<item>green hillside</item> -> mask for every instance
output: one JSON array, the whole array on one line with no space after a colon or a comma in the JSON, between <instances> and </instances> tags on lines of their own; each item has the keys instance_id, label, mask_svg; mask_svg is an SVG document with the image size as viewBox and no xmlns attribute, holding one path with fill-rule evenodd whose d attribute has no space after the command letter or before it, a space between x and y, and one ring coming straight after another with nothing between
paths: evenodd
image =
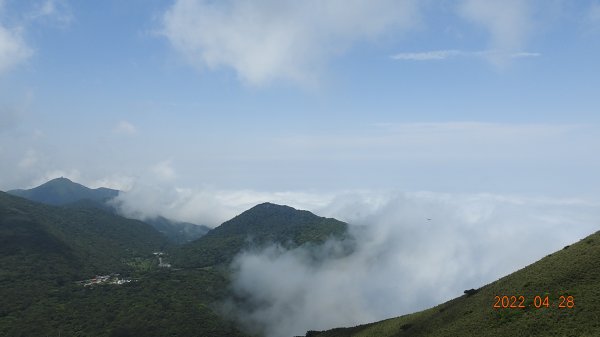
<instances>
[{"instance_id":1,"label":"green hillside","mask_svg":"<svg viewBox=\"0 0 600 337\"><path fill-rule=\"evenodd\" d=\"M7 193L24 198L49 205L62 206L73 208L95 208L115 214L119 214L117 210L114 206L106 202L118 195L120 191L112 189L104 188L91 189L83 185L74 182L66 178L61 177L52 180L32 189L20 189L8 191ZM209 227L185 222L174 221L160 216L153 218L143 220L152 226L168 238L173 244L183 244L199 238L206 234L210 229Z\"/></svg>"},{"instance_id":2,"label":"green hillside","mask_svg":"<svg viewBox=\"0 0 600 337\"><path fill-rule=\"evenodd\" d=\"M123 259L147 255L166 246L168 241L151 226L143 222L127 219L95 208L67 208L44 205L0 192L0 225L2 245L2 260L15 255L31 256L36 254L45 259L50 254L58 252L68 260L70 264L85 261L85 265L77 268L77 274L81 276L91 273L111 272L123 267ZM23 266L31 266L22 262ZM31 262L37 264L36 259Z\"/></svg>"},{"instance_id":3,"label":"green hillside","mask_svg":"<svg viewBox=\"0 0 600 337\"><path fill-rule=\"evenodd\" d=\"M326 332L309 332L306 336L317 337L375 336L379 337L394 336L425 336L429 337L448 336L579 336L600 336L600 231L582 240L544 258L537 262L481 288L469 295L465 295L424 311L375 323L349 328L334 329ZM502 296L508 296L508 307L512 304L511 296L517 296L515 306L519 306L521 300L520 296L524 296L523 308L502 308ZM497 301L496 296L500 296L499 308L493 308ZM548 308L543 302L548 297ZM572 296L573 302L568 301L568 296ZM536 296L540 296L538 302L534 302ZM567 308L559 308L561 302Z\"/></svg>"},{"instance_id":4,"label":"green hillside","mask_svg":"<svg viewBox=\"0 0 600 337\"><path fill-rule=\"evenodd\" d=\"M211 266L230 262L236 254L246 247L259 246L270 243L277 243L290 247L297 246L307 243L322 243L332 236L340 236L346 234L347 224L336 219L320 217L308 211L298 210L291 207L267 203L263 203L248 210L212 230L200 239L183 246L176 252L175 261L181 265L189 267L200 267Z\"/></svg>"},{"instance_id":5,"label":"green hillside","mask_svg":"<svg viewBox=\"0 0 600 337\"><path fill-rule=\"evenodd\" d=\"M194 268L178 265L167 251L163 258L172 263L175 268L159 268L157 258L151 253L166 246L166 239L153 228L145 223L120 217L93 207L58 207L40 204L0 192L0 327L0 336L22 337L53 336L86 336L109 337L140 336L190 336L241 337L246 335L239 331L235 323L220 315L219 304L230 295L229 271L226 264ZM309 212L296 210L286 206L262 204L225 223L211 235L211 241L197 241L189 246L212 252L210 257L222 255L226 259L216 258L217 264L230 258L246 245L246 237L251 236L262 242L276 241L285 244L302 244L308 242L322 242L328 236L343 233L347 225L334 219L321 218ZM121 285L107 284L87 287L77 281L99 274L116 273L132 281ZM235 246L219 245L225 242L236 242Z\"/></svg>"},{"instance_id":6,"label":"green hillside","mask_svg":"<svg viewBox=\"0 0 600 337\"><path fill-rule=\"evenodd\" d=\"M182 222L171 220L161 216L157 216L157 217L145 219L142 221L150 225L165 236L172 244L181 245L195 240L203 236L211 230L210 227L203 225L198 225L186 222ZM83 199L72 203L66 204L63 206L77 209L94 208L102 210L113 214L118 215L118 211L109 203L87 199Z\"/></svg>"},{"instance_id":7,"label":"green hillside","mask_svg":"<svg viewBox=\"0 0 600 337\"><path fill-rule=\"evenodd\" d=\"M92 189L72 181L66 178L61 177L49 181L35 188L25 190L21 189L8 191L7 193L41 203L52 205L63 205L85 199L102 202L117 196L119 192L118 190L103 188Z\"/></svg>"},{"instance_id":8,"label":"green hillside","mask_svg":"<svg viewBox=\"0 0 600 337\"><path fill-rule=\"evenodd\" d=\"M242 336L235 326L218 315L213 303L227 295L227 274L220 270L173 270L158 267L157 258L151 253L166 247L166 239L151 226L143 222L127 219L93 208L84 209L43 205L0 192L0 303L0 336L97 336L101 337L146 336ZM95 275L117 273L133 281L122 285L105 285L86 287L76 281L90 278Z\"/></svg>"}]
</instances>

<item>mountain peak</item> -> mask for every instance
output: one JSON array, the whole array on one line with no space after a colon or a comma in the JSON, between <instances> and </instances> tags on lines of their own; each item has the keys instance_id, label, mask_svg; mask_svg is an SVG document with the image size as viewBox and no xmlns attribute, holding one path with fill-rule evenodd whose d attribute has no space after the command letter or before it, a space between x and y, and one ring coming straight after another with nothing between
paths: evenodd
<instances>
[{"instance_id":1,"label":"mountain peak","mask_svg":"<svg viewBox=\"0 0 600 337\"><path fill-rule=\"evenodd\" d=\"M291 247L298 246L309 242L315 244L321 243L333 236L341 237L347 232L347 224L332 218L321 217L305 210L298 210L289 206L265 202L251 208L218 226L199 239L186 245L180 253L178 258L180 263L187 266L202 267L231 262L235 255L250 245L259 246L273 243Z\"/></svg>"},{"instance_id":2,"label":"mountain peak","mask_svg":"<svg viewBox=\"0 0 600 337\"><path fill-rule=\"evenodd\" d=\"M55 181L67 181L71 182L73 181L63 176L59 177L49 180L51 181L48 182Z\"/></svg>"},{"instance_id":3,"label":"mountain peak","mask_svg":"<svg viewBox=\"0 0 600 337\"><path fill-rule=\"evenodd\" d=\"M236 233L246 235L250 234L255 235L285 230L290 228L301 227L307 224L317 224L327 219L319 216L318 216L307 210L299 210L289 206L276 204L270 202L266 202L257 205L236 216L230 220L225 222L210 232L211 235L216 235Z\"/></svg>"},{"instance_id":4,"label":"mountain peak","mask_svg":"<svg viewBox=\"0 0 600 337\"><path fill-rule=\"evenodd\" d=\"M60 176L62 177L55 178L48 181L38 186L37 188L48 185L50 186L55 185L74 185L79 186L84 188L88 188L87 187L81 184L75 182L65 177Z\"/></svg>"},{"instance_id":5,"label":"mountain peak","mask_svg":"<svg viewBox=\"0 0 600 337\"><path fill-rule=\"evenodd\" d=\"M259 210L280 211L298 211L298 210L292 207L285 205L281 205L269 202L265 202L263 203L257 204L257 205L247 210L246 212Z\"/></svg>"},{"instance_id":6,"label":"mountain peak","mask_svg":"<svg viewBox=\"0 0 600 337\"><path fill-rule=\"evenodd\" d=\"M74 183L73 181L65 177L61 176L62 177L59 177L52 179L45 183L61 182L65 182Z\"/></svg>"},{"instance_id":7,"label":"mountain peak","mask_svg":"<svg viewBox=\"0 0 600 337\"><path fill-rule=\"evenodd\" d=\"M87 199L95 201L101 201L112 198L118 195L119 191L105 188L91 189L62 176L51 180L41 185L31 189L21 190L16 190L8 191L8 193L34 201L54 205L63 205L75 202L80 200Z\"/></svg>"}]
</instances>

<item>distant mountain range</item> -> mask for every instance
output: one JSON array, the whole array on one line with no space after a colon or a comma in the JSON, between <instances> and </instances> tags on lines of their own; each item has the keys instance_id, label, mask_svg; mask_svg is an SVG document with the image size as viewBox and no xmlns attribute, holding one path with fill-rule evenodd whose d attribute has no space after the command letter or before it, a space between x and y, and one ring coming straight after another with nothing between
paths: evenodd
<instances>
[{"instance_id":1,"label":"distant mountain range","mask_svg":"<svg viewBox=\"0 0 600 337\"><path fill-rule=\"evenodd\" d=\"M0 192L0 308L0 336L69 336L73 335L107 337L140 336L192 336L239 337L246 336L234 323L219 314L218 303L230 295L228 262L251 243L260 244L276 243L289 246L321 243L329 237L344 235L347 224L333 219L318 217L310 212L268 203L258 205L217 227L200 239L176 246L154 227L141 221L123 218L102 203L105 199L63 178L43 185L29 192L17 192L58 206L48 205ZM84 286L87 282L78 282L99 275L116 275L132 281L121 285ZM73 195L87 197L78 200ZM160 268L158 253L163 261Z\"/></svg>"},{"instance_id":2,"label":"distant mountain range","mask_svg":"<svg viewBox=\"0 0 600 337\"><path fill-rule=\"evenodd\" d=\"M100 188L92 189L63 177L49 181L37 187L30 189L19 189L7 191L7 193L34 201L50 205L71 207L72 208L98 208L116 214L119 212L109 201L118 196L121 191L102 187ZM207 226L171 220L161 216L142 220L151 225L166 236L172 242L178 244L187 243L199 238L207 233L211 228Z\"/></svg>"}]
</instances>

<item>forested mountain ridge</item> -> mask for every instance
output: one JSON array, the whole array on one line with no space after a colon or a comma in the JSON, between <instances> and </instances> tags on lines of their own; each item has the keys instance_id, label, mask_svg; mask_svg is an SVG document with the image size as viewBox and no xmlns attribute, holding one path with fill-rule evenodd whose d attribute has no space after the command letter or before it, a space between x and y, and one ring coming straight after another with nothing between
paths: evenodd
<instances>
[{"instance_id":1,"label":"forested mountain ridge","mask_svg":"<svg viewBox=\"0 0 600 337\"><path fill-rule=\"evenodd\" d=\"M73 208L97 208L114 214L121 215L118 209L111 200L118 196L121 191L102 187L94 189L92 189L63 177L49 180L48 182L31 189L19 189L7 191L7 193L34 201L49 205L62 206ZM176 221L159 216L143 219L143 221L151 225L160 232L164 234L172 243L179 244L190 242L205 235L211 228L203 225L198 225L186 222Z\"/></svg>"},{"instance_id":2,"label":"forested mountain ridge","mask_svg":"<svg viewBox=\"0 0 600 337\"><path fill-rule=\"evenodd\" d=\"M114 271L121 268L123 259L147 255L168 245L166 238L151 226L141 221L127 219L95 208L68 208L45 205L0 192L0 222L2 246L2 258L22 254L33 254L43 259L49 257L43 252L52 253L60 251L70 263L86 264L76 268L77 276ZM23 266L28 264L19 263Z\"/></svg>"},{"instance_id":3,"label":"forested mountain ridge","mask_svg":"<svg viewBox=\"0 0 600 337\"><path fill-rule=\"evenodd\" d=\"M308 211L295 209L288 206L269 203L262 203L223 223L199 239L181 247L176 254L175 260L181 264L190 267L202 267L227 263L236 255L245 248L260 246L274 243L289 247L293 247L308 243L319 244L334 236L340 238L347 233L347 223L331 218L320 217Z\"/></svg>"},{"instance_id":4,"label":"forested mountain ridge","mask_svg":"<svg viewBox=\"0 0 600 337\"><path fill-rule=\"evenodd\" d=\"M166 259L173 264L173 268L160 268L153 252L168 246L165 238L152 227L145 223L120 217L93 207L59 207L41 204L0 192L0 336L78 336L118 337L129 336L189 336L240 337L245 336L231 319L223 315L219 308L220 303L231 295L229 285L231 275L226 263L213 264L204 268L187 268L172 261L172 255L166 254ZM295 210L289 207L269 204L237 217L215 233L214 238L225 240L230 236L240 245L231 250L219 241L206 241L211 252L229 257L244 248L245 239L237 240L253 233L266 243L273 239L283 242L318 243L331 235L342 232L346 225L334 219L321 218L309 212ZM96 275L117 273L132 281L121 285L112 284L88 286L76 281ZM202 247L203 243L196 241L193 246Z\"/></svg>"}]
</instances>

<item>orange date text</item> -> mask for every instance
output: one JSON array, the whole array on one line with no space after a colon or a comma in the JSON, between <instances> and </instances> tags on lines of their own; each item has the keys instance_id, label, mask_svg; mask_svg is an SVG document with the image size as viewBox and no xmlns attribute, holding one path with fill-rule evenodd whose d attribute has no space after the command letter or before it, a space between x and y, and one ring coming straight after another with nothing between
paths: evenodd
<instances>
[{"instance_id":1,"label":"orange date text","mask_svg":"<svg viewBox=\"0 0 600 337\"><path fill-rule=\"evenodd\" d=\"M550 308L553 304L560 309L571 309L575 307L575 301L574 297L570 295L568 296L561 295L556 302L552 303L548 296L534 296L532 301L527 302L525 296L505 296L495 296L493 307L495 309L523 309L531 306L537 309L544 308Z\"/></svg>"}]
</instances>

